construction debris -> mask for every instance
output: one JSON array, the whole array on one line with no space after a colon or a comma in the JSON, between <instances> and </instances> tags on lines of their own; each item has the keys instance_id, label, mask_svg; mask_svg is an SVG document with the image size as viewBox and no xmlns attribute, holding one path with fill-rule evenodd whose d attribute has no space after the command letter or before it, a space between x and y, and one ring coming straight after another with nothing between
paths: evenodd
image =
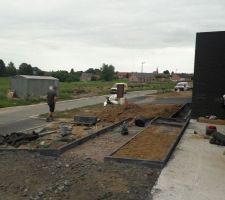
<instances>
[{"instance_id":1,"label":"construction debris","mask_svg":"<svg viewBox=\"0 0 225 200\"><path fill-rule=\"evenodd\" d=\"M3 144L7 144L12 146L17 147L23 144L25 144L29 142L37 139L38 137L39 139L39 135L34 132L32 134L28 134L20 132L14 132L10 134L5 136L0 136L0 142L1 146Z\"/></svg>"},{"instance_id":2,"label":"construction debris","mask_svg":"<svg viewBox=\"0 0 225 200\"><path fill-rule=\"evenodd\" d=\"M121 134L124 135L128 135L128 122L126 121L124 122L123 123L121 127Z\"/></svg>"},{"instance_id":3,"label":"construction debris","mask_svg":"<svg viewBox=\"0 0 225 200\"><path fill-rule=\"evenodd\" d=\"M205 116L206 119L213 120L217 119L218 118L214 115L208 115L210 116Z\"/></svg>"},{"instance_id":4,"label":"construction debris","mask_svg":"<svg viewBox=\"0 0 225 200\"><path fill-rule=\"evenodd\" d=\"M212 133L212 137L209 142L211 143L209 144L214 144L218 145L225 146L225 135L219 132L215 131Z\"/></svg>"},{"instance_id":5,"label":"construction debris","mask_svg":"<svg viewBox=\"0 0 225 200\"><path fill-rule=\"evenodd\" d=\"M217 131L217 130L216 126L211 125L207 125L206 128L206 135L207 135L211 136L213 132Z\"/></svg>"},{"instance_id":6,"label":"construction debris","mask_svg":"<svg viewBox=\"0 0 225 200\"><path fill-rule=\"evenodd\" d=\"M117 94L114 94L108 97L106 97L106 101L102 104L105 106L108 104L119 104L118 97L117 99Z\"/></svg>"},{"instance_id":7,"label":"construction debris","mask_svg":"<svg viewBox=\"0 0 225 200\"><path fill-rule=\"evenodd\" d=\"M92 125L95 125L97 122L97 117L95 116L81 116L79 115L74 117L74 122L79 125L90 125L88 126Z\"/></svg>"},{"instance_id":8,"label":"construction debris","mask_svg":"<svg viewBox=\"0 0 225 200\"><path fill-rule=\"evenodd\" d=\"M60 133L62 137L64 137L70 134L71 134L72 130L72 127L70 127L66 125L60 125Z\"/></svg>"},{"instance_id":9,"label":"construction debris","mask_svg":"<svg viewBox=\"0 0 225 200\"><path fill-rule=\"evenodd\" d=\"M146 118L142 116L139 116L135 118L135 125L141 127L145 127L146 122L147 122Z\"/></svg>"}]
</instances>

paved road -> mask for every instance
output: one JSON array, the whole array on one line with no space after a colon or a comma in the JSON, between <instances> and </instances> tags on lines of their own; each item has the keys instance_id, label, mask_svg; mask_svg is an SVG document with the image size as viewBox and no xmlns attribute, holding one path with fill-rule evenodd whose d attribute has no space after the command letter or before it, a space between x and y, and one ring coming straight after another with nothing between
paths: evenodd
<instances>
[{"instance_id":1,"label":"paved road","mask_svg":"<svg viewBox=\"0 0 225 200\"><path fill-rule=\"evenodd\" d=\"M43 120L37 119L37 116L41 114L45 113L48 111L48 107L46 103L41 103L43 104L38 104L26 106L13 107L0 109L0 134L7 134L14 131L20 131L45 124L46 122ZM104 96L96 96L94 97L77 99L73 100L57 102L56 109L56 111L63 111L63 110L75 108L102 103L104 102L105 98ZM126 98L131 99L137 97L143 96L147 94L152 94L156 92L155 90L147 90L145 91L141 91L131 92L127 94L126 93Z\"/></svg>"}]
</instances>

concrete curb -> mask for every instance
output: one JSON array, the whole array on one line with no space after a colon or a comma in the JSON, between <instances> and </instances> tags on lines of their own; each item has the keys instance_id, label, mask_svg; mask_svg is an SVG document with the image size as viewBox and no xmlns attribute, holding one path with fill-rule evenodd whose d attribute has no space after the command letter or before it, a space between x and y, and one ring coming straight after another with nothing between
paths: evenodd
<instances>
[{"instance_id":1,"label":"concrete curb","mask_svg":"<svg viewBox=\"0 0 225 200\"><path fill-rule=\"evenodd\" d=\"M57 157L59 156L66 151L84 143L89 140L94 138L107 132L122 124L124 121L128 121L131 119L129 118L126 119L112 125L102 129L90 135L86 136L67 144L55 149L39 148L41 149L25 149L7 148L0 148L0 152L21 152L26 151L24 152L38 153L41 155Z\"/></svg>"},{"instance_id":2,"label":"concrete curb","mask_svg":"<svg viewBox=\"0 0 225 200\"><path fill-rule=\"evenodd\" d=\"M185 121L175 120L177 119L175 118L163 118L157 117L153 119L148 127L152 125L153 124L157 124L159 125L163 123L157 123L157 120L160 119L162 120L165 119L165 122L162 124L166 124L169 126L175 126L173 125L171 125L169 121L173 120L173 121L177 121L177 123L180 121L180 125L178 126L183 127L182 128L180 132L177 136L175 140L168 149L168 150L163 159L159 160L154 160L136 159L124 157L119 157L113 156L114 154L136 137L144 131L145 129L141 131L124 144L118 148L109 155L104 157L104 161L112 161L120 163L135 164L142 165L146 165L154 168L158 168L162 169L166 164L167 163L176 147L183 135L187 126L188 126L190 120L190 116L188 116ZM185 105L177 111L175 113L184 109ZM177 127L178 125L178 124L176 125ZM173 116L175 115L170 115Z\"/></svg>"}]
</instances>

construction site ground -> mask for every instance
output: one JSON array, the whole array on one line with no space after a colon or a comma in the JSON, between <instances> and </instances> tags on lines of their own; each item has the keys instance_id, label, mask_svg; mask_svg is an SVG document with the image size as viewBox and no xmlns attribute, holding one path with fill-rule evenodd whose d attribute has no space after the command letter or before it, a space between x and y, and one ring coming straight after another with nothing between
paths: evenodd
<instances>
[{"instance_id":1,"label":"construction site ground","mask_svg":"<svg viewBox=\"0 0 225 200\"><path fill-rule=\"evenodd\" d=\"M103 162L104 156L108 155L127 141L137 133L143 129L135 126L131 123L129 127L129 135L122 136L119 128L117 128L66 152L57 158L48 157L24 152L13 153L5 152L0 152L0 199L8 200L41 199L51 200L72 199L80 200L123 199L140 200L149 198L150 192L160 173L160 170L142 166L133 165L119 164L108 162ZM123 106L109 106L105 108L99 105L94 108L89 107L73 111L65 111L68 113L61 113L61 117L69 119L76 114L96 115L103 123L114 123L126 118L141 115L147 118L151 118L157 116L161 116L168 117L180 107L177 105L138 105L131 104Z\"/></svg>"},{"instance_id":2,"label":"construction site ground","mask_svg":"<svg viewBox=\"0 0 225 200\"><path fill-rule=\"evenodd\" d=\"M49 131L53 131L53 133L46 135L28 143L16 147L22 149L46 148L56 149L81 138L94 133L102 129L115 123L119 122L128 118L133 118L133 123L135 117L142 116L147 119L151 119L157 116L168 117L172 114L179 109L180 105L160 105L144 104L140 105L134 104L129 104L125 105L109 105L105 107L101 105L91 106L58 113L56 115L57 121L51 123L46 126L42 127ZM75 115L80 116L97 116L98 120L97 124L92 126L84 126L73 124L73 119ZM60 125L66 125L73 130L71 132L68 136L62 137L60 135ZM15 148L11 146L3 144L5 145L0 145L0 148ZM128 125L132 125L131 121Z\"/></svg>"},{"instance_id":3,"label":"construction site ground","mask_svg":"<svg viewBox=\"0 0 225 200\"><path fill-rule=\"evenodd\" d=\"M42 104L38 104L26 106L21 106L6 108L0 108L0 135L4 135L13 132L17 131L21 131L46 124L45 119L39 119L38 115L48 112L48 107L47 103L40 103ZM102 103L106 100L105 96L93 96L93 97L77 99L65 101L57 101L55 111L63 111L72 109L82 107L99 104L104 104ZM156 93L158 91L152 90L144 90L146 91L141 91L129 92L125 95L126 97L129 101L134 98L137 97L144 96L148 94ZM148 103L152 101L153 100L149 98Z\"/></svg>"},{"instance_id":4,"label":"construction site ground","mask_svg":"<svg viewBox=\"0 0 225 200\"><path fill-rule=\"evenodd\" d=\"M163 159L166 155L168 153L169 149L175 141L177 137L177 136L181 131L181 127L166 126L160 125L161 126L155 125L151 125L151 126L147 128L140 134L139 134L132 140L117 151L113 156L127 158L139 159L150 160L155 160L159 161Z\"/></svg>"}]
</instances>

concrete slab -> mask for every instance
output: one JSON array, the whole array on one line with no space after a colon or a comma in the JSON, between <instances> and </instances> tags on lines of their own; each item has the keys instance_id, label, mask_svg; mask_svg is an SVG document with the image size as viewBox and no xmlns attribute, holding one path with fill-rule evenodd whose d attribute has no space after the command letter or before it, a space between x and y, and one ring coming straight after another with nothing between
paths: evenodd
<instances>
[{"instance_id":1,"label":"concrete slab","mask_svg":"<svg viewBox=\"0 0 225 200\"><path fill-rule=\"evenodd\" d=\"M208 139L205 138L205 128L207 124L201 123L196 122L195 120L191 120L189 125L185 132L183 137L174 154L173 159L170 160L167 165L162 171L156 184L153 188L150 195L149 194L148 200L152 199L155 200L219 200L225 199L225 156L223 154L225 147L218 146L210 144ZM225 126L216 125L218 130L225 133ZM194 134L194 130L198 132L198 134Z\"/></svg>"}]
</instances>

